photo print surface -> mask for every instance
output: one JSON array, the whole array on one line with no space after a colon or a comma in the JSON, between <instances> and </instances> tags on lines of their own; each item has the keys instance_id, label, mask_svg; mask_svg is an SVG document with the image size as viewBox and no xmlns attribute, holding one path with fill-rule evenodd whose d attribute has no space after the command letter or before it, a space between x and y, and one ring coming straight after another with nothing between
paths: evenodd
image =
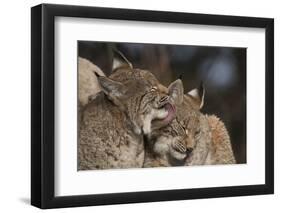
<instances>
[{"instance_id":1,"label":"photo print surface","mask_svg":"<svg viewBox=\"0 0 281 213\"><path fill-rule=\"evenodd\" d=\"M78 171L85 170L160 167L235 164L241 164L246 163L246 48L175 45L84 41L78 41L78 154L77 164Z\"/></svg>"}]
</instances>

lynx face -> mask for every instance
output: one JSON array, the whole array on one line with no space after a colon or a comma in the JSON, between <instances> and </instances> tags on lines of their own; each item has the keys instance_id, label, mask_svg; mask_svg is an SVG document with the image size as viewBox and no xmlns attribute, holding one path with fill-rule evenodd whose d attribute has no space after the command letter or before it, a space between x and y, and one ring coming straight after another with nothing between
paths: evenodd
<instances>
[{"instance_id":1,"label":"lynx face","mask_svg":"<svg viewBox=\"0 0 281 213\"><path fill-rule=\"evenodd\" d=\"M116 59L113 65L113 73L108 77L97 75L97 80L99 84L101 91L85 106L81 112L79 135L79 158L78 160L79 170L119 168L143 167L145 152L144 136L149 137L151 131L167 125L175 118L175 103L178 102L178 97L182 97L182 82L178 80L171 84L169 88L163 89L155 78L149 71L133 69L127 61L122 63Z\"/></svg>"},{"instance_id":2,"label":"lynx face","mask_svg":"<svg viewBox=\"0 0 281 213\"><path fill-rule=\"evenodd\" d=\"M145 161L144 167L151 166L164 166L177 165L184 164L185 160L191 153L195 147L200 137L200 122L201 114L199 111L201 105L201 101L197 100L200 97L195 96L195 91L193 90L190 94L184 95L182 104L176 106L177 111L176 114L176 118L168 125L152 132L149 142L148 152L150 153ZM198 95L200 93L197 91Z\"/></svg>"},{"instance_id":3,"label":"lynx face","mask_svg":"<svg viewBox=\"0 0 281 213\"><path fill-rule=\"evenodd\" d=\"M187 119L181 119L181 122L178 119L174 119L169 125L159 130L154 132L151 141L154 141L153 147L153 151L158 155L168 155L169 159L173 158L176 160L183 160L191 153L194 148L196 144L196 140L198 137L198 125L191 124L186 125L182 123L185 122L189 123L191 119L185 118Z\"/></svg>"},{"instance_id":4,"label":"lynx face","mask_svg":"<svg viewBox=\"0 0 281 213\"><path fill-rule=\"evenodd\" d=\"M176 116L175 104L181 101L183 90L183 86L181 80L177 80L170 84L168 89L164 88L153 75L149 71L132 68L131 64L126 59L122 61L113 61L113 72L108 78L104 77L98 77L99 82L103 91L108 97L112 101L121 109L125 112L132 122L135 133L149 135L153 129L158 129L169 124ZM118 60L123 60L119 58Z\"/></svg>"}]
</instances>

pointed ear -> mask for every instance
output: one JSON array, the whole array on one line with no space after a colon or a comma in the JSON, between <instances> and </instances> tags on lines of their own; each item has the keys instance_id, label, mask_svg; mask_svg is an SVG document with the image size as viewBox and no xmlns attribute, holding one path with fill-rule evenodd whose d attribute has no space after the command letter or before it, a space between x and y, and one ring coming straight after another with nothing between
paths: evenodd
<instances>
[{"instance_id":1,"label":"pointed ear","mask_svg":"<svg viewBox=\"0 0 281 213\"><path fill-rule=\"evenodd\" d=\"M170 97L176 106L177 105L178 105L182 103L183 99L184 92L183 85L182 81L179 79L177 79L177 80L171 83L168 88L168 92Z\"/></svg>"},{"instance_id":2,"label":"pointed ear","mask_svg":"<svg viewBox=\"0 0 281 213\"><path fill-rule=\"evenodd\" d=\"M121 67L126 67L133 68L132 64L129 61L120 51L116 50L114 50L113 53L114 55L113 56L112 71L113 71Z\"/></svg>"},{"instance_id":3,"label":"pointed ear","mask_svg":"<svg viewBox=\"0 0 281 213\"><path fill-rule=\"evenodd\" d=\"M98 81L100 85L103 92L112 99L119 99L125 96L126 91L125 87L122 83L115 81L103 76L96 76L98 77Z\"/></svg>"},{"instance_id":4,"label":"pointed ear","mask_svg":"<svg viewBox=\"0 0 281 213\"><path fill-rule=\"evenodd\" d=\"M195 99L195 103L200 110L202 108L204 104L205 90L203 83L201 82L199 87L194 89L187 93L187 95L189 95L194 101Z\"/></svg>"}]
</instances>

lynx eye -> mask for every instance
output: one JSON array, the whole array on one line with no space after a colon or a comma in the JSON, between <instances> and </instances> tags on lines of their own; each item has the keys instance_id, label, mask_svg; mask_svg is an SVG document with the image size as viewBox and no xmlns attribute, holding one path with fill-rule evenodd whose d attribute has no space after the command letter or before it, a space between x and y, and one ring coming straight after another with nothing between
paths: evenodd
<instances>
[{"instance_id":1,"label":"lynx eye","mask_svg":"<svg viewBox=\"0 0 281 213\"><path fill-rule=\"evenodd\" d=\"M150 91L150 92L154 92L157 91L157 87L155 86L151 88Z\"/></svg>"}]
</instances>

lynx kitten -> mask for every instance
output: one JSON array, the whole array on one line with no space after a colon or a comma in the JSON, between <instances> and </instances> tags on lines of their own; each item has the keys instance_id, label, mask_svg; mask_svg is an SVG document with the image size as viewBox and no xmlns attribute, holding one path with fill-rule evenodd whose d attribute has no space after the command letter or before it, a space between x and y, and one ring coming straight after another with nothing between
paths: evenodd
<instances>
[{"instance_id":1,"label":"lynx kitten","mask_svg":"<svg viewBox=\"0 0 281 213\"><path fill-rule=\"evenodd\" d=\"M152 129L155 130L169 124L175 118L175 109L174 105L178 100L178 91L182 84L180 80L173 82L165 92L158 90L158 82L154 77L148 80L144 77L151 72L147 71L136 72L135 69L120 56L115 59L113 65L113 73L109 78L102 76L98 76L98 81L102 91L81 110L81 118L79 130L78 159L78 166L79 170L119 168L142 167L144 160L144 136L149 136ZM124 69L129 74L118 80L118 73L123 71Z\"/></svg>"}]
</instances>

